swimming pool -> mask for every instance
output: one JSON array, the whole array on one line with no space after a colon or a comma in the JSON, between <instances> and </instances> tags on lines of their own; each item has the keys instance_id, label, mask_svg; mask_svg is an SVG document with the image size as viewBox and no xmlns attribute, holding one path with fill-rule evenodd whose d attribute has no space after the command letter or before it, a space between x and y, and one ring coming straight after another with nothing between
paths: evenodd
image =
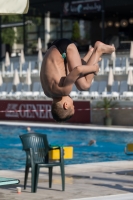
<instances>
[{"instance_id":1,"label":"swimming pool","mask_svg":"<svg viewBox=\"0 0 133 200\"><path fill-rule=\"evenodd\" d=\"M124 160L132 160L133 156L129 157L125 155L124 150L125 145L133 140L133 131L128 132L128 131L97 130L87 129L86 130L78 129L62 128L32 127L31 130L37 133L42 133L47 134L48 140L50 144L57 144L67 146L73 146L74 150L74 156L72 160L65 160L65 164L77 164L93 162L113 161ZM17 169L24 168L25 164L25 153L22 149L22 145L20 140L19 135L27 133L27 126L20 126L0 125L0 169ZM93 146L88 146L88 142L92 139L96 140L96 144L92 145Z\"/></svg>"}]
</instances>

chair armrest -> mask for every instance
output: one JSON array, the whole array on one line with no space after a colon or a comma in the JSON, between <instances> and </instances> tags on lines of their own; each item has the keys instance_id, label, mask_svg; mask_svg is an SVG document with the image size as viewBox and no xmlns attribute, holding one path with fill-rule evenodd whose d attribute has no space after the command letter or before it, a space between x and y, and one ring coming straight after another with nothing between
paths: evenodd
<instances>
[{"instance_id":1,"label":"chair armrest","mask_svg":"<svg viewBox=\"0 0 133 200\"><path fill-rule=\"evenodd\" d=\"M60 149L61 146L57 145L50 145L49 147L49 151L52 150Z\"/></svg>"},{"instance_id":2,"label":"chair armrest","mask_svg":"<svg viewBox=\"0 0 133 200\"><path fill-rule=\"evenodd\" d=\"M64 151L63 146L58 146L54 145L53 148L50 144L50 147L49 151L55 150L59 150L60 158L60 162L64 162Z\"/></svg>"}]
</instances>

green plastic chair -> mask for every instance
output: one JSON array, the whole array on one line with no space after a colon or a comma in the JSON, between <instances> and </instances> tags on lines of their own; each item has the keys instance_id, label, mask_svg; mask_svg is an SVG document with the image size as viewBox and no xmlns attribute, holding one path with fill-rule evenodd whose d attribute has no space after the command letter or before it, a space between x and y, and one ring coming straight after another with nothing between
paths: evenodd
<instances>
[{"instance_id":1,"label":"green plastic chair","mask_svg":"<svg viewBox=\"0 0 133 200\"><path fill-rule=\"evenodd\" d=\"M39 175L40 168L45 167L49 169L49 188L53 187L52 186L52 171L54 166L60 166L61 171L62 187L62 191L66 190L65 189L65 175L64 164L63 151L63 147L57 146L59 147L51 147L48 143L47 136L46 134L32 133L27 133L29 134L24 134L19 136L23 145L23 149L26 153L26 161L25 170L24 185L24 189L26 189L27 182L29 170L30 166L31 168L31 192L37 192L38 179ZM54 149L59 149L60 151L60 158L59 162L49 162L48 153L50 151Z\"/></svg>"}]
</instances>

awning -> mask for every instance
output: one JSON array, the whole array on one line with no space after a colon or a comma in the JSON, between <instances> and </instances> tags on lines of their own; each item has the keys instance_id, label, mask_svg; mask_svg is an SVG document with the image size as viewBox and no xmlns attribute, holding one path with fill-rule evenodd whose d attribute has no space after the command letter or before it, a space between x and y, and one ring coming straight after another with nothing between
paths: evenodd
<instances>
[{"instance_id":1,"label":"awning","mask_svg":"<svg viewBox=\"0 0 133 200\"><path fill-rule=\"evenodd\" d=\"M0 15L13 14L24 14L28 12L29 4L29 0L0 0Z\"/></svg>"}]
</instances>

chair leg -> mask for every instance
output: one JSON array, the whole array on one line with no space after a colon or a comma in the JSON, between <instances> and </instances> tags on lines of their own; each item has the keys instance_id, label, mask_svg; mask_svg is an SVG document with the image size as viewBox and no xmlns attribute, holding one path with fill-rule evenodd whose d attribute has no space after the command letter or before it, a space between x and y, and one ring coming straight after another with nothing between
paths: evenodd
<instances>
[{"instance_id":1,"label":"chair leg","mask_svg":"<svg viewBox=\"0 0 133 200\"><path fill-rule=\"evenodd\" d=\"M64 163L62 163L60 167L61 171L61 175L62 183L62 191L65 191L65 176Z\"/></svg>"},{"instance_id":2,"label":"chair leg","mask_svg":"<svg viewBox=\"0 0 133 200\"><path fill-rule=\"evenodd\" d=\"M35 193L35 174L36 176L35 170L35 166L32 166L31 169L31 192L34 193Z\"/></svg>"},{"instance_id":3,"label":"chair leg","mask_svg":"<svg viewBox=\"0 0 133 200\"><path fill-rule=\"evenodd\" d=\"M53 187L52 186L52 175L53 167L49 167L49 188Z\"/></svg>"},{"instance_id":4,"label":"chair leg","mask_svg":"<svg viewBox=\"0 0 133 200\"><path fill-rule=\"evenodd\" d=\"M25 171L24 184L24 189L26 189L28 177L29 171L29 166L27 166L25 167Z\"/></svg>"},{"instance_id":5,"label":"chair leg","mask_svg":"<svg viewBox=\"0 0 133 200\"><path fill-rule=\"evenodd\" d=\"M38 166L36 166L35 171L35 178L34 191L36 194L37 190L38 182L40 169Z\"/></svg>"}]
</instances>

